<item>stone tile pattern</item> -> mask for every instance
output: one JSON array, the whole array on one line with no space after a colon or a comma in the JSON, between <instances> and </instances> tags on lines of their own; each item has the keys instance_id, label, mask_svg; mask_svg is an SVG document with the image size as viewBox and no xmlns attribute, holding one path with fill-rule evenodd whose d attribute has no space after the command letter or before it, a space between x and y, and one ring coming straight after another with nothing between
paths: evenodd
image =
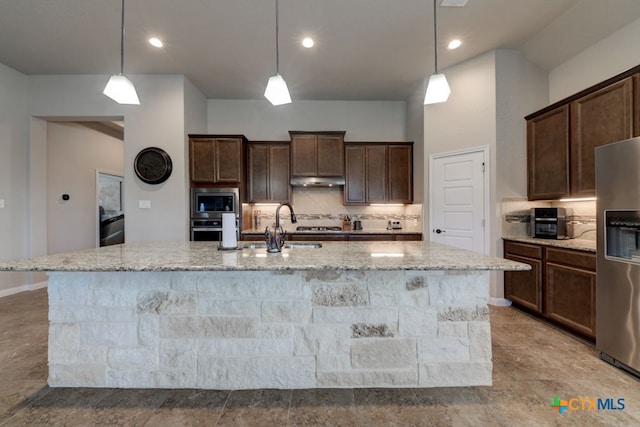
<instances>
[{"instance_id":1,"label":"stone tile pattern","mask_svg":"<svg viewBox=\"0 0 640 427\"><path fill-rule=\"evenodd\" d=\"M488 300L489 284L488 273L469 271L334 271L238 272L53 272L49 278L49 384L54 387L257 389L357 388L362 387L436 387L490 385L492 371Z\"/></svg>"}]
</instances>

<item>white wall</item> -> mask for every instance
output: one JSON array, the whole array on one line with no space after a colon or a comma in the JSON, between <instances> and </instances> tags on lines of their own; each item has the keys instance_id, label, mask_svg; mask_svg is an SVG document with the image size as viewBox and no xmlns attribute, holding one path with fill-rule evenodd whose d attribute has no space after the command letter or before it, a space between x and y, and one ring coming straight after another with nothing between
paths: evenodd
<instances>
[{"instance_id":1,"label":"white wall","mask_svg":"<svg viewBox=\"0 0 640 427\"><path fill-rule=\"evenodd\" d=\"M430 155L484 146L489 147L489 217L486 222L490 229L489 251L493 255L502 255L501 201L503 197L512 196L526 197L526 126L524 118L532 109L547 105L546 74L525 59L519 52L511 50L499 50L484 54L464 63L443 71L447 77L452 93L447 103L424 106L425 148L425 166ZM493 274L491 278L491 297L498 299L503 297L502 275ZM428 203L425 203L424 233L426 239L430 239L428 211ZM428 201L428 170L425 177L425 200Z\"/></svg>"},{"instance_id":2,"label":"white wall","mask_svg":"<svg viewBox=\"0 0 640 427\"><path fill-rule=\"evenodd\" d=\"M68 122L48 122L47 129L47 254L61 253L96 247L96 236L98 225L96 207L96 170L123 175L123 141L77 124ZM62 194L67 194L71 197L66 201L62 199Z\"/></svg>"},{"instance_id":3,"label":"white wall","mask_svg":"<svg viewBox=\"0 0 640 427\"><path fill-rule=\"evenodd\" d=\"M496 55L496 132L495 159L492 169L495 175L495 192L491 202L493 206L491 222L491 247L495 249L494 255L503 256L502 227L502 199L507 198L527 198L527 159L526 122L523 117L548 104L548 86L547 73L530 62L517 50L497 50ZM504 298L504 274L493 273L491 279L491 297L498 299Z\"/></svg>"},{"instance_id":4,"label":"white wall","mask_svg":"<svg viewBox=\"0 0 640 427\"><path fill-rule=\"evenodd\" d=\"M640 64L640 50L637 45L640 38L640 19L631 23L550 71L549 76L549 99L550 103L560 100Z\"/></svg>"},{"instance_id":5,"label":"white wall","mask_svg":"<svg viewBox=\"0 0 640 427\"><path fill-rule=\"evenodd\" d=\"M146 76L134 82L142 104L125 112L125 144L124 148L125 168L125 233L127 241L145 241L188 240L188 229L185 215L188 198L184 179L186 172L184 110L184 78L180 76L166 75ZM166 151L172 160L173 171L168 180L160 184L154 185L144 183L136 177L133 168L133 162L136 156L141 150L151 146L158 147ZM138 208L140 200L150 200L151 209L142 209Z\"/></svg>"},{"instance_id":6,"label":"white wall","mask_svg":"<svg viewBox=\"0 0 640 427\"><path fill-rule=\"evenodd\" d=\"M70 119L80 117L105 118L124 118L125 126L124 154L126 237L128 241L171 240L186 240L188 236L185 215L187 193L184 179L186 171L184 113L184 77L175 75L147 75L129 76L136 87L141 101L139 106L120 105L101 94L109 76L29 76L29 113L33 116L44 118ZM172 175L165 183L154 185L145 184L134 175L133 162L139 150L150 146L161 147L171 156L173 165ZM37 162L42 155L42 136L31 129L32 162ZM46 194L46 184L41 177L32 176L31 189L32 194ZM41 223L46 220L46 215L33 212L34 227L41 227ZM151 209L138 209L138 200L151 200ZM38 246L39 242L33 242L33 246Z\"/></svg>"},{"instance_id":7,"label":"white wall","mask_svg":"<svg viewBox=\"0 0 640 427\"><path fill-rule=\"evenodd\" d=\"M28 134L27 94L28 80L26 76L0 64L0 199L4 200L5 207L0 209L0 261L23 258L28 255L27 235L28 213L27 183L28 171L27 167L28 152L27 148ZM27 273L0 273L0 296L4 295L4 291L24 284L27 280Z\"/></svg>"},{"instance_id":8,"label":"white wall","mask_svg":"<svg viewBox=\"0 0 640 427\"><path fill-rule=\"evenodd\" d=\"M288 130L320 131L327 130L346 130L345 141L406 141L406 103L394 101L294 101L290 104L275 107L265 100L208 100L208 133L217 134L243 134L250 140L289 140Z\"/></svg>"},{"instance_id":9,"label":"white wall","mask_svg":"<svg viewBox=\"0 0 640 427\"><path fill-rule=\"evenodd\" d=\"M424 137L424 97L426 86L422 82L414 91L407 101L407 111L406 128L407 140L414 141L413 156L413 169L414 201L417 203L422 203L424 199L425 189L424 185L425 179L424 146L425 142Z\"/></svg>"},{"instance_id":10,"label":"white wall","mask_svg":"<svg viewBox=\"0 0 640 427\"><path fill-rule=\"evenodd\" d=\"M530 62L518 50L497 50L496 55L496 144L497 151L496 178L497 192L501 198L508 197L527 197L526 147L526 125L525 116L548 105L548 86L547 73Z\"/></svg>"}]
</instances>

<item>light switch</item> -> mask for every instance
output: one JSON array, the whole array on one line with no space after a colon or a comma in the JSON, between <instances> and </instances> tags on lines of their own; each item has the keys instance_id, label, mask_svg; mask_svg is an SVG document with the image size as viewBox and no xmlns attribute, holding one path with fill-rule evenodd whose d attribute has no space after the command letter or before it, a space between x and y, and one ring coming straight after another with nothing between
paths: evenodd
<instances>
[{"instance_id":1,"label":"light switch","mask_svg":"<svg viewBox=\"0 0 640 427\"><path fill-rule=\"evenodd\" d=\"M149 209L151 206L150 200L139 200L139 208L142 209Z\"/></svg>"},{"instance_id":2,"label":"light switch","mask_svg":"<svg viewBox=\"0 0 640 427\"><path fill-rule=\"evenodd\" d=\"M0 199L0 209L5 208L5 201L4 199Z\"/></svg>"}]
</instances>

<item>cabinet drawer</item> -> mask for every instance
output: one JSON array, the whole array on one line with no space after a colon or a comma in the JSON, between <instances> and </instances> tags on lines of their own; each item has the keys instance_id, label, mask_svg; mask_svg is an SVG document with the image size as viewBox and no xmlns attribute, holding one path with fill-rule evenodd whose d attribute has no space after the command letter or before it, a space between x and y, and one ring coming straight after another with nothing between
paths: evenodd
<instances>
[{"instance_id":1,"label":"cabinet drawer","mask_svg":"<svg viewBox=\"0 0 640 427\"><path fill-rule=\"evenodd\" d=\"M523 256L536 259L542 259L542 247L536 245L532 245L523 243L518 243L509 241L505 241L504 252L505 250L505 255L510 254Z\"/></svg>"},{"instance_id":2,"label":"cabinet drawer","mask_svg":"<svg viewBox=\"0 0 640 427\"><path fill-rule=\"evenodd\" d=\"M546 248L546 258L547 262L557 263L595 271L596 269L596 258L595 254L582 252L573 250L567 250L552 248Z\"/></svg>"}]
</instances>

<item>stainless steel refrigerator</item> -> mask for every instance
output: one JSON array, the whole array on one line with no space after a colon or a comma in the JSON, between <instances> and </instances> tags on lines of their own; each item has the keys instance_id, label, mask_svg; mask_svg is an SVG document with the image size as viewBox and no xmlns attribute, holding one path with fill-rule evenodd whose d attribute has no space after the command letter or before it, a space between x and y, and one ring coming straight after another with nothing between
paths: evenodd
<instances>
[{"instance_id":1,"label":"stainless steel refrigerator","mask_svg":"<svg viewBox=\"0 0 640 427\"><path fill-rule=\"evenodd\" d=\"M596 346L600 353L601 358L636 375L640 374L640 138L634 138L596 148L595 152L597 224L597 294L596 317Z\"/></svg>"}]
</instances>

